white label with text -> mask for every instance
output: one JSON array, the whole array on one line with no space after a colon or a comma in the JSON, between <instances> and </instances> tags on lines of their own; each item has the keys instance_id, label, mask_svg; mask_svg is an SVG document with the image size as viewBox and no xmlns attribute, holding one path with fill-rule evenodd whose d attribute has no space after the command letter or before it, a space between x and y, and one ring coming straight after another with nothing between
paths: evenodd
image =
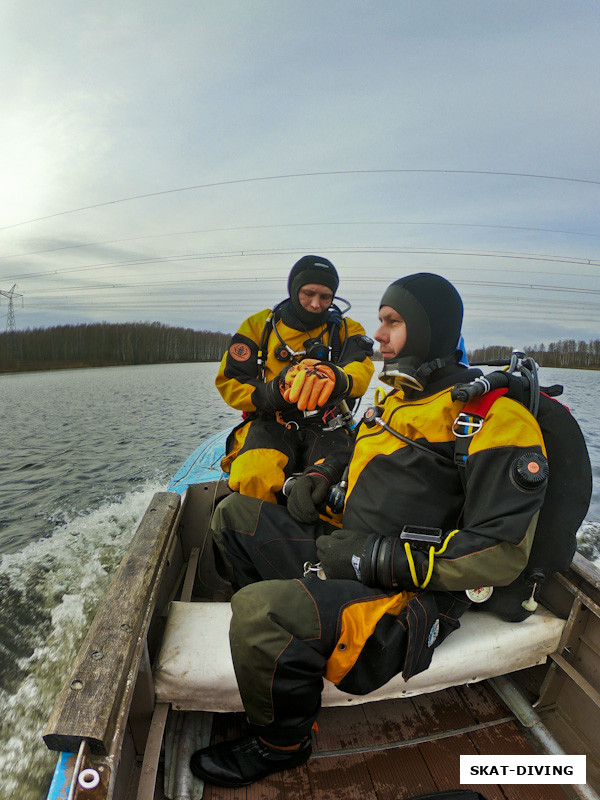
<instances>
[{"instance_id":1,"label":"white label with text","mask_svg":"<svg viewBox=\"0 0 600 800\"><path fill-rule=\"evenodd\" d=\"M554 755L500 756L460 755L460 784L586 784L586 755Z\"/></svg>"}]
</instances>

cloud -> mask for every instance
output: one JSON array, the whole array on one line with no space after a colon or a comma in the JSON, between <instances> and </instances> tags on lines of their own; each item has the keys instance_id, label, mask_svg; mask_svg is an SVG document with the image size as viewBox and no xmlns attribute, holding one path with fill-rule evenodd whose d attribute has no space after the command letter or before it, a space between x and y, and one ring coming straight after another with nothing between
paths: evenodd
<instances>
[{"instance_id":1,"label":"cloud","mask_svg":"<svg viewBox=\"0 0 600 800\"><path fill-rule=\"evenodd\" d=\"M399 275L420 270L437 271L454 281L464 295L473 346L504 336L527 342L597 335L599 243L598 206L598 50L595 38L600 11L596 4L545 3L411 2L250 3L233 0L210 6L176 0L167 6L155 0L85 6L70 0L61 0L31 16L17 3L4 10L1 62L6 79L0 87L4 124L0 147L0 289L17 283L26 305L16 309L18 327L98 320L146 320L233 331L245 315L282 299L290 266L305 252L330 256L342 274L341 293L353 302L352 313L372 332L381 291ZM0 303L0 327L7 307Z\"/></svg>"}]
</instances>

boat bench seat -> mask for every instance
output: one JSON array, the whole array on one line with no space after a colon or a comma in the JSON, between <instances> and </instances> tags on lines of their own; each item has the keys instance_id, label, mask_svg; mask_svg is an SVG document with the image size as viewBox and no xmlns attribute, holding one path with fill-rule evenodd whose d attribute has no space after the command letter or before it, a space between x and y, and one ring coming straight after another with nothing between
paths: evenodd
<instances>
[{"instance_id":1,"label":"boat bench seat","mask_svg":"<svg viewBox=\"0 0 600 800\"><path fill-rule=\"evenodd\" d=\"M543 663L548 655L557 649L565 622L540 605L534 615L519 623L507 623L484 611L468 611L461 619L461 627L435 650L430 668L406 681L399 675L374 692L361 696L346 694L325 679L323 706L342 706L433 692L452 686L476 682ZM243 710L234 672L229 645L230 604L225 602L173 602L170 608L162 647L154 669L154 677L157 702L169 703L179 710L234 712Z\"/></svg>"}]
</instances>

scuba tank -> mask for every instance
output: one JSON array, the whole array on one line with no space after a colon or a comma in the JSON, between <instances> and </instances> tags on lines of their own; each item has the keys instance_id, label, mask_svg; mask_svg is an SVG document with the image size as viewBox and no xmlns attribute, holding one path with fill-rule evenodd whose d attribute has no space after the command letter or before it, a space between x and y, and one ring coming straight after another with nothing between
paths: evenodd
<instances>
[{"instance_id":1,"label":"scuba tank","mask_svg":"<svg viewBox=\"0 0 600 800\"><path fill-rule=\"evenodd\" d=\"M477 606L493 612L507 621L519 621L530 615L536 609L535 595L544 578L569 566L576 551L578 530L588 511L592 489L592 475L589 455L581 429L567 407L553 398L563 393L562 385L540 388L536 362L519 351L514 351L510 360L481 363L471 366L505 366L504 370L485 375L468 384L459 384L451 390L452 399L467 402L455 425L469 424L473 433L459 433L455 449L455 461L463 474L471 437L485 422L485 415L495 399L492 394L498 392L525 405L537 420L543 435L549 468L548 482L544 502L540 511L534 539L526 568L516 580L504 587L495 587L489 599ZM487 395L490 402L478 407L477 398L485 399Z\"/></svg>"}]
</instances>

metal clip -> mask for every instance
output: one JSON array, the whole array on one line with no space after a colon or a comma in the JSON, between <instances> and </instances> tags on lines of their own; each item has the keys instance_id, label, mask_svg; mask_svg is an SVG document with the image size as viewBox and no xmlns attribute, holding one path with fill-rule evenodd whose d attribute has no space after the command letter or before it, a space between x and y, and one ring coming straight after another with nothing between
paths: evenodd
<instances>
[{"instance_id":1,"label":"metal clip","mask_svg":"<svg viewBox=\"0 0 600 800\"><path fill-rule=\"evenodd\" d=\"M323 431L327 431L329 432L335 430L339 428L344 427L345 423L342 415L339 414L329 420L327 424L323 427Z\"/></svg>"},{"instance_id":2,"label":"metal clip","mask_svg":"<svg viewBox=\"0 0 600 800\"><path fill-rule=\"evenodd\" d=\"M303 568L304 572L303 573L304 577L308 577L312 572L316 573L317 577L322 580L326 579L325 573L320 564L321 563L313 564L308 561L304 563Z\"/></svg>"},{"instance_id":3,"label":"metal clip","mask_svg":"<svg viewBox=\"0 0 600 800\"><path fill-rule=\"evenodd\" d=\"M282 492L285 497L289 497L293 486L297 480L299 476L297 475L293 475L286 479L282 487Z\"/></svg>"},{"instance_id":4,"label":"metal clip","mask_svg":"<svg viewBox=\"0 0 600 800\"><path fill-rule=\"evenodd\" d=\"M461 411L458 415L453 424L452 433L458 438L467 438L472 436L482 429L484 418ZM462 427L461 431L458 430L459 426Z\"/></svg>"},{"instance_id":5,"label":"metal clip","mask_svg":"<svg viewBox=\"0 0 600 800\"><path fill-rule=\"evenodd\" d=\"M311 411L305 410L303 412L303 417L306 418L311 418L316 416L320 414L322 410L317 408Z\"/></svg>"}]
</instances>

